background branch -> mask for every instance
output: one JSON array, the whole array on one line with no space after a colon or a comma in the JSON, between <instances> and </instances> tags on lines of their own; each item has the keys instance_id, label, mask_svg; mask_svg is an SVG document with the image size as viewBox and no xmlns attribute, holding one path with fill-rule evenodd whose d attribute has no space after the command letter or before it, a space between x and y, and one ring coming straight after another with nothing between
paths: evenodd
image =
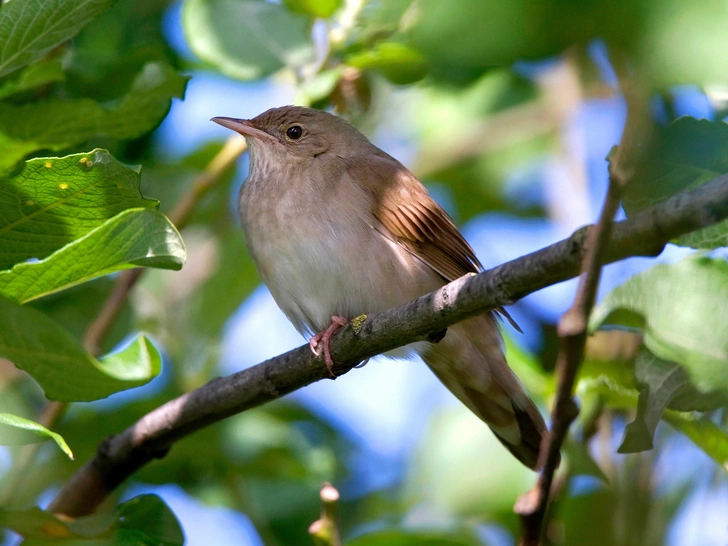
<instances>
[{"instance_id":1,"label":"background branch","mask_svg":"<svg viewBox=\"0 0 728 546\"><path fill-rule=\"evenodd\" d=\"M114 489L138 469L155 458L163 457L175 441L210 424L282 396L316 381L329 377L325 364L304 346L227 377L214 379L205 385L165 404L145 416L123 432L102 442L94 458L85 464L66 485L49 507L49 511L77 517L93 512ZM355 321L333 338L332 351L338 375L345 373L364 359L427 337L461 320L513 302L533 292L576 276L580 270L588 228L582 228L566 239L478 275L466 276L401 307ZM693 190L676 195L615 225L604 253L604 264L632 256L658 255L666 243L678 236L713 224L728 217L728 174L717 178Z\"/></svg>"},{"instance_id":2,"label":"background branch","mask_svg":"<svg viewBox=\"0 0 728 546\"><path fill-rule=\"evenodd\" d=\"M560 348L556 363L556 371L558 379L550 433L543 438L539 456L539 466L541 470L536 486L517 500L514 511L522 517L522 529L521 546L539 546L544 530L544 523L555 472L559 464L561 447L579 410L572 396L579 368L583 361L586 342L589 317L594 306L600 281L605 251L610 239L614 217L617 211L626 185L632 174L638 145L649 122L645 115L645 102L638 89L630 80L624 58L620 51L612 50L610 58L617 74L627 105L627 118L619 146L613 149L609 158L609 186L597 224L589 232L578 286L573 304L560 319L557 330L560 338Z\"/></svg>"}]
</instances>

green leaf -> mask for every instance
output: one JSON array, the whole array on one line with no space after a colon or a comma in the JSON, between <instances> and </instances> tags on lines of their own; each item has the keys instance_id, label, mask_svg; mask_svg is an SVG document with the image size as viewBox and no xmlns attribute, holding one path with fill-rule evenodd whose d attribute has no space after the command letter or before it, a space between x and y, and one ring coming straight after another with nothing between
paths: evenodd
<instances>
[{"instance_id":1,"label":"green leaf","mask_svg":"<svg viewBox=\"0 0 728 546\"><path fill-rule=\"evenodd\" d=\"M728 434L716 425L706 417L699 418L692 415L668 410L663 416L665 421L692 440L700 449L716 461L724 470L728 471Z\"/></svg>"},{"instance_id":2,"label":"green leaf","mask_svg":"<svg viewBox=\"0 0 728 546\"><path fill-rule=\"evenodd\" d=\"M635 365L635 376L641 388L635 420L627 425L622 443L617 452L630 453L652 449L653 445L652 441L657 424L667 408L683 411L709 411L725 405L728 401L726 394L718 391L701 392L692 385L686 371L678 364L660 359L642 347L637 354Z\"/></svg>"},{"instance_id":3,"label":"green leaf","mask_svg":"<svg viewBox=\"0 0 728 546\"><path fill-rule=\"evenodd\" d=\"M540 2L536 0L518 0L506 3L495 0L460 0L456 2L443 2L439 0L421 0L405 13L401 23L409 44L424 54L430 64L436 77L441 77L455 83L464 83L472 81L493 67L510 65L517 60L528 58L541 58L559 53L574 41L572 32L587 30L586 22L575 20L568 11L557 4ZM565 20L569 22L567 33L563 26ZM570 10L576 13L580 10Z\"/></svg>"},{"instance_id":4,"label":"green leaf","mask_svg":"<svg viewBox=\"0 0 728 546\"><path fill-rule=\"evenodd\" d=\"M226 75L243 80L261 78L273 73L286 66L297 67L313 60L314 56L310 18L290 12L284 6L264 0L185 0L183 11L183 21L185 34L192 50L201 58L217 67Z\"/></svg>"},{"instance_id":5,"label":"green leaf","mask_svg":"<svg viewBox=\"0 0 728 546\"><path fill-rule=\"evenodd\" d=\"M377 70L393 83L401 85L412 83L421 80L427 74L428 66L427 61L422 54L412 47L397 42L384 42L376 44L373 48L347 56L345 62L349 65L362 70L369 69Z\"/></svg>"},{"instance_id":6,"label":"green leaf","mask_svg":"<svg viewBox=\"0 0 728 546\"><path fill-rule=\"evenodd\" d=\"M298 86L294 100L294 104L308 107L331 96L339 83L343 72L343 66L338 67L321 71Z\"/></svg>"},{"instance_id":7,"label":"green leaf","mask_svg":"<svg viewBox=\"0 0 728 546\"><path fill-rule=\"evenodd\" d=\"M296 12L301 13L315 17L326 18L330 17L342 4L342 0L284 0L284 4L291 10Z\"/></svg>"},{"instance_id":8,"label":"green leaf","mask_svg":"<svg viewBox=\"0 0 728 546\"><path fill-rule=\"evenodd\" d=\"M89 99L64 100L52 99L18 105L0 103L0 176L7 173L29 153L41 150L61 151L82 143L98 134L118 139L132 139L143 135L156 127L166 115L170 107L172 98L183 98L188 78L179 74L168 65L160 62L151 62L146 64L134 80L129 91L118 102L111 105L104 105Z\"/></svg>"},{"instance_id":9,"label":"green leaf","mask_svg":"<svg viewBox=\"0 0 728 546\"><path fill-rule=\"evenodd\" d=\"M46 84L63 81L65 78L60 61L55 60L51 61L39 62L33 64L22 70L16 79L4 82L0 87L0 99L22 92L27 91Z\"/></svg>"},{"instance_id":10,"label":"green leaf","mask_svg":"<svg viewBox=\"0 0 728 546\"><path fill-rule=\"evenodd\" d=\"M628 216L678 193L698 186L728 171L728 124L721 121L714 122L703 119L684 117L665 127L655 127L651 142L636 168L634 177L627 186L623 202L624 208ZM710 249L728 245L728 221L723 221L714 225L680 237L674 242L685 246Z\"/></svg>"},{"instance_id":11,"label":"green leaf","mask_svg":"<svg viewBox=\"0 0 728 546\"><path fill-rule=\"evenodd\" d=\"M49 430L38 423L18 416L6 413L0 413L0 445L23 445L43 442L49 439L53 439L61 450L71 459L73 459L73 454L68 446L62 436Z\"/></svg>"},{"instance_id":12,"label":"green leaf","mask_svg":"<svg viewBox=\"0 0 728 546\"><path fill-rule=\"evenodd\" d=\"M15 176L0 183L0 269L6 269L17 263L33 258L42 259L67 244L81 237L126 209L136 207L156 208L159 204L155 201L143 198L140 192L140 169L129 167L117 161L106 150L95 150L89 153L76 154L60 158L38 158L26 162L23 170Z\"/></svg>"},{"instance_id":13,"label":"green leaf","mask_svg":"<svg viewBox=\"0 0 728 546\"><path fill-rule=\"evenodd\" d=\"M449 532L445 531L427 531L402 528L395 528L368 533L346 542L346 546L409 546L413 545L424 546L483 546L483 542L478 538L474 532L466 530Z\"/></svg>"},{"instance_id":14,"label":"green leaf","mask_svg":"<svg viewBox=\"0 0 728 546\"><path fill-rule=\"evenodd\" d=\"M87 24L101 13L113 5L116 0L23 0L9 2L2 5L0 11L0 42L3 46L0 50L0 76L8 73L41 58L44 54L57 45L73 37Z\"/></svg>"},{"instance_id":15,"label":"green leaf","mask_svg":"<svg viewBox=\"0 0 728 546\"><path fill-rule=\"evenodd\" d=\"M170 509L162 499L155 495L148 494L138 496L120 505L117 510L118 516L118 526L120 536L128 535L138 537L142 544L153 546L182 546L184 542L184 536L178 520Z\"/></svg>"},{"instance_id":16,"label":"green leaf","mask_svg":"<svg viewBox=\"0 0 728 546\"><path fill-rule=\"evenodd\" d=\"M44 260L17 264L10 271L0 271L0 294L19 303L24 303L40 297L109 273L140 266L179 270L182 266L186 257L184 244L177 230L165 216L157 211L137 208L124 211L80 238L60 249Z\"/></svg>"},{"instance_id":17,"label":"green leaf","mask_svg":"<svg viewBox=\"0 0 728 546\"><path fill-rule=\"evenodd\" d=\"M26 510L9 510L0 508L0 527L11 529L25 538L24 544L31 546L46 546L50 544L60 546L183 546L184 536L178 521L164 501L155 495L142 495L118 505L112 513L95 514L66 521L36 507Z\"/></svg>"},{"instance_id":18,"label":"green leaf","mask_svg":"<svg viewBox=\"0 0 728 546\"><path fill-rule=\"evenodd\" d=\"M570 475L583 475L595 477L605 483L609 483L608 479L597 463L594 460L588 450L587 445L582 442L576 441L573 437L569 436L564 445L564 452L568 459Z\"/></svg>"},{"instance_id":19,"label":"green leaf","mask_svg":"<svg viewBox=\"0 0 728 546\"><path fill-rule=\"evenodd\" d=\"M440 413L432 419L409 468L405 489L407 507L424 504L448 514L466 517L511 510L519 493L532 485L533 473L516 460L498 441L488 428L464 406L459 406L449 411ZM488 465L479 465L477 461L488 460Z\"/></svg>"},{"instance_id":20,"label":"green leaf","mask_svg":"<svg viewBox=\"0 0 728 546\"><path fill-rule=\"evenodd\" d=\"M638 381L643 387L639 395L636 418L626 426L622 443L618 449L618 453L634 453L652 449L654 433L664 411L681 390L689 386L689 377L682 367L677 364L660 359L643 348L636 355L635 372Z\"/></svg>"},{"instance_id":21,"label":"green leaf","mask_svg":"<svg viewBox=\"0 0 728 546\"><path fill-rule=\"evenodd\" d=\"M135 341L120 352L98 360L87 353L76 339L62 327L35 309L19 305L0 297L0 356L9 360L19 368L29 373L40 385L49 399L65 401L90 401L106 397L116 392L145 384L158 375L161 368L161 358L152 344L144 335L139 335Z\"/></svg>"},{"instance_id":22,"label":"green leaf","mask_svg":"<svg viewBox=\"0 0 728 546\"><path fill-rule=\"evenodd\" d=\"M725 304L728 299L728 264L724 260L698 256L693 256L674 264L656 266L631 278L608 294L594 311L590 320L591 331L605 324L620 324L620 315L624 316L624 310L630 316L637 314L644 318L644 343L651 352L661 359L680 364L685 368L694 386L705 393L716 390L728 391L728 308Z\"/></svg>"}]
</instances>

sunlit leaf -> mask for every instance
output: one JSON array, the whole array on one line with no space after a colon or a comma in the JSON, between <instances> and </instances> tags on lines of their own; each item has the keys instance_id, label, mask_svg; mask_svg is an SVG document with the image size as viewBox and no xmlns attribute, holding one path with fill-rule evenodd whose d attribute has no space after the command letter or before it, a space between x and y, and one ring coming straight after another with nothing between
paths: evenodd
<instances>
[{"instance_id":1,"label":"sunlit leaf","mask_svg":"<svg viewBox=\"0 0 728 546\"><path fill-rule=\"evenodd\" d=\"M60 61L54 60L34 63L21 71L16 79L7 81L0 85L0 99L19 93L30 90L43 85L64 80L65 76L62 70Z\"/></svg>"},{"instance_id":2,"label":"sunlit leaf","mask_svg":"<svg viewBox=\"0 0 728 546\"><path fill-rule=\"evenodd\" d=\"M382 42L369 49L347 56L344 61L349 65L362 70L369 69L377 70L393 83L402 85L412 83L422 79L427 73L428 64L423 55L410 46L394 42Z\"/></svg>"},{"instance_id":3,"label":"sunlit leaf","mask_svg":"<svg viewBox=\"0 0 728 546\"><path fill-rule=\"evenodd\" d=\"M185 248L179 233L167 218L157 211L148 209L128 209L41 261L18 264L8 271L0 271L0 294L19 303L23 303L102 275L125 269L141 266L179 270L185 259Z\"/></svg>"},{"instance_id":4,"label":"sunlit leaf","mask_svg":"<svg viewBox=\"0 0 728 546\"><path fill-rule=\"evenodd\" d=\"M608 294L595 310L590 321L591 331L605 324L620 324L643 329L645 346L658 358L683 365L693 384L700 390L706 392L717 390L728 391L728 305L728 264L724 260L692 256L675 264L655 266L634 276Z\"/></svg>"},{"instance_id":5,"label":"sunlit leaf","mask_svg":"<svg viewBox=\"0 0 728 546\"><path fill-rule=\"evenodd\" d=\"M40 385L49 399L65 401L89 401L106 397L116 392L146 384L161 371L161 357L148 339L141 335L130 345L120 352L98 360L87 353L76 339L62 327L35 309L19 305L0 297L0 356L12 362L19 368L29 373Z\"/></svg>"},{"instance_id":6,"label":"sunlit leaf","mask_svg":"<svg viewBox=\"0 0 728 546\"><path fill-rule=\"evenodd\" d=\"M215 66L228 76L245 80L264 77L286 66L299 66L313 59L313 43L311 37L311 18L293 13L280 4L261 0L186 0L183 9L183 20L186 37L190 46L199 57Z\"/></svg>"},{"instance_id":7,"label":"sunlit leaf","mask_svg":"<svg viewBox=\"0 0 728 546\"><path fill-rule=\"evenodd\" d=\"M464 516L495 513L502 510L511 510L519 493L526 490L532 485L533 473L519 462L503 447L486 425L465 408L459 406L448 411L441 412L432 419L423 439L419 444L413 462L409 467L405 490L405 497L408 506L424 503L450 514ZM481 463L485 460L489 461L486 466Z\"/></svg>"},{"instance_id":8,"label":"sunlit leaf","mask_svg":"<svg viewBox=\"0 0 728 546\"><path fill-rule=\"evenodd\" d=\"M116 160L106 150L95 150L89 153L76 154L60 158L39 158L28 161L21 172L0 184L0 270L32 258L41 259L92 230L126 209L134 207L154 208L159 204L155 201L143 198L140 192L140 169L126 166Z\"/></svg>"},{"instance_id":9,"label":"sunlit leaf","mask_svg":"<svg viewBox=\"0 0 728 546\"><path fill-rule=\"evenodd\" d=\"M6 413L0 413L0 445L23 445L43 442L49 439L53 439L58 446L69 458L73 459L73 454L61 435L49 430L38 423L18 416Z\"/></svg>"},{"instance_id":10,"label":"sunlit leaf","mask_svg":"<svg viewBox=\"0 0 728 546\"><path fill-rule=\"evenodd\" d=\"M728 471L728 434L706 417L697 417L693 415L667 410L664 415L664 420L676 429L688 437L703 451L717 462L724 470Z\"/></svg>"},{"instance_id":11,"label":"sunlit leaf","mask_svg":"<svg viewBox=\"0 0 728 546\"><path fill-rule=\"evenodd\" d=\"M103 135L119 139L131 139L143 135L156 127L168 112L172 98L183 98L187 79L165 63L151 62L146 64L134 80L129 91L117 102L112 105L104 105L89 99L64 100L50 99L18 105L0 103L0 176L7 173L29 153L42 150L61 151L85 141L97 135Z\"/></svg>"},{"instance_id":12,"label":"sunlit leaf","mask_svg":"<svg viewBox=\"0 0 728 546\"><path fill-rule=\"evenodd\" d=\"M321 18L329 18L341 5L343 0L284 0L284 4L293 11Z\"/></svg>"},{"instance_id":13,"label":"sunlit leaf","mask_svg":"<svg viewBox=\"0 0 728 546\"><path fill-rule=\"evenodd\" d=\"M0 76L8 73L40 58L53 47L73 37L88 23L114 4L116 0L21 0L21 1L5 3L0 11Z\"/></svg>"},{"instance_id":14,"label":"sunlit leaf","mask_svg":"<svg viewBox=\"0 0 728 546\"><path fill-rule=\"evenodd\" d=\"M627 185L623 205L628 215L657 203L675 194L700 185L728 171L728 123L683 117L665 127L656 127L649 147L642 156L631 182ZM678 238L675 243L696 248L715 248L728 245L728 221L724 221Z\"/></svg>"},{"instance_id":15,"label":"sunlit leaf","mask_svg":"<svg viewBox=\"0 0 728 546\"><path fill-rule=\"evenodd\" d=\"M728 6L720 0L707 0L697 3L687 0L667 0L659 2L645 1L637 3L642 7L643 25L638 32L634 32L636 65L640 72L649 77L654 86L662 88L678 85L725 83L728 72L728 58L723 53L728 47L728 34L724 31L728 23Z\"/></svg>"}]
</instances>

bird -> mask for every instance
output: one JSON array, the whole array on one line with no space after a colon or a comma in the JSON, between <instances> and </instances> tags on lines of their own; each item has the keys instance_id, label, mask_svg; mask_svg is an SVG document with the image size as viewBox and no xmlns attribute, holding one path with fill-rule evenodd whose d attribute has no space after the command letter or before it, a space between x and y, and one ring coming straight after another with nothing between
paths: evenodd
<instances>
[{"instance_id":1,"label":"bird","mask_svg":"<svg viewBox=\"0 0 728 546\"><path fill-rule=\"evenodd\" d=\"M251 120L217 116L211 120L246 137L250 156L250 170L237 199L247 247L260 275L281 310L302 335L312 335L308 343L317 356L322 351L328 369L333 376L329 342L334 332L359 315L376 313L405 304L464 275L484 271L481 263L448 214L433 200L423 185L404 165L380 149L343 117L320 110L296 106L283 106L267 110ZM538 471L539 448L547 429L541 414L506 361L496 316L490 312L450 326L439 343L417 342L415 349L435 375L460 401L491 428L497 438L523 465Z\"/></svg>"}]
</instances>

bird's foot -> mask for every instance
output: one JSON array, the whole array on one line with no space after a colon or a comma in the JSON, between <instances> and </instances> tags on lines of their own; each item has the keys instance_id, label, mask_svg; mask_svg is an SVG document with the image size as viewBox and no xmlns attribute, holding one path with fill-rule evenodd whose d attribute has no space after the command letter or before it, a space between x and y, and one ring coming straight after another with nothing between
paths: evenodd
<instances>
[{"instance_id":1,"label":"bird's foot","mask_svg":"<svg viewBox=\"0 0 728 546\"><path fill-rule=\"evenodd\" d=\"M334 363L330 353L329 344L332 335L340 328L349 324L349 320L339 315L331 316L330 326L313 336L309 341L309 345L313 353L318 357L321 353L317 346L322 345L323 349L325 364L332 378L336 377L333 371Z\"/></svg>"}]
</instances>

